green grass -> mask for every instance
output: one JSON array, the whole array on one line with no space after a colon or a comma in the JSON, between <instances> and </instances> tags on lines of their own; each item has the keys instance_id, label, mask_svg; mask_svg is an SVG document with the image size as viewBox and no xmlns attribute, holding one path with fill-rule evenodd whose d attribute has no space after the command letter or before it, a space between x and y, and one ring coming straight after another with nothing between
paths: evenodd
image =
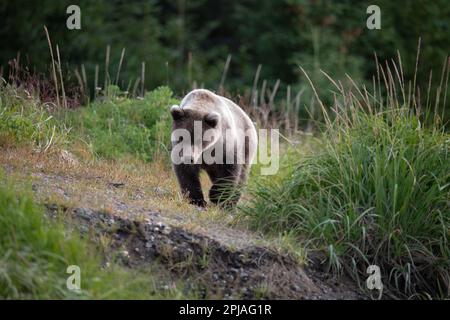
<instances>
[{"instance_id":1,"label":"green grass","mask_svg":"<svg viewBox=\"0 0 450 320\"><path fill-rule=\"evenodd\" d=\"M86 239L81 239L77 232L71 232L61 223L49 219L43 212L43 208L34 204L30 195L26 193L17 194L9 185L1 185L0 193L0 297L4 299L146 299L187 298L180 286L167 290L162 289L162 285L171 281L160 276L165 272L158 271L159 277L155 277L155 271L152 266L142 269L131 270L113 262L108 268L102 266L102 255L99 249ZM67 289L66 284L67 278L71 275L66 272L68 265L78 265L81 270L81 292L78 293Z\"/></svg>"},{"instance_id":2,"label":"green grass","mask_svg":"<svg viewBox=\"0 0 450 320\"><path fill-rule=\"evenodd\" d=\"M146 94L143 100L116 97L103 101L95 102L88 106L63 114L64 120L72 129L72 139L83 139L98 157L110 159L122 158L130 155L147 161L151 161L159 157L169 158L171 123L168 108L178 101L172 97L170 89L166 87L161 87Z\"/></svg>"},{"instance_id":3,"label":"green grass","mask_svg":"<svg viewBox=\"0 0 450 320\"><path fill-rule=\"evenodd\" d=\"M366 90L365 98L356 97L344 92L346 99L337 100L340 104L334 114L324 112L325 124L319 139L318 150L297 158L292 154L300 154L302 150L292 151L283 161L283 168L277 177L263 177L250 188L252 198L240 208L242 215L248 217L255 228L274 234L289 232L298 235L298 245L326 253L329 270L338 274L344 271L354 276L365 288L366 268L373 264L380 266L386 294L404 297L450 297L450 136L440 124L439 114L424 110L421 114L417 105L408 105L407 98L401 99L389 94L383 103L376 93L371 96ZM406 87L401 83L391 85L400 91ZM408 99L413 104L415 99Z\"/></svg>"},{"instance_id":4,"label":"green grass","mask_svg":"<svg viewBox=\"0 0 450 320\"><path fill-rule=\"evenodd\" d=\"M67 136L69 131L64 124L56 120L48 110L53 106L40 103L40 101L29 95L24 90L20 90L4 83L0 83L0 147L15 146L25 144L32 145L36 150L41 152L50 150L54 147L63 147L68 141Z\"/></svg>"},{"instance_id":5,"label":"green grass","mask_svg":"<svg viewBox=\"0 0 450 320\"><path fill-rule=\"evenodd\" d=\"M0 147L8 147L29 144L39 151L47 151L69 146L75 142L84 141L92 153L99 158L112 159L120 159L126 157L133 157L147 161L151 161L162 158L169 160L171 124L168 108L177 101L168 87L161 87L147 93L143 99L132 99L121 96L119 92L101 98L87 106L72 110L55 110L55 105L42 103L37 99L28 95L26 91L1 83L0 88Z\"/></svg>"}]
</instances>

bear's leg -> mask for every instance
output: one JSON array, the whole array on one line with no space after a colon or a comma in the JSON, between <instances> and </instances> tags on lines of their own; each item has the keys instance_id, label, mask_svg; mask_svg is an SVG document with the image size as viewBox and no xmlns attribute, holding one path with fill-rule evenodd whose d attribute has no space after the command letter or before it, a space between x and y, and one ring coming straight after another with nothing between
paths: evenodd
<instances>
[{"instance_id":1,"label":"bear's leg","mask_svg":"<svg viewBox=\"0 0 450 320\"><path fill-rule=\"evenodd\" d=\"M201 187L199 176L200 167L197 165L179 164L181 165L174 165L174 170L176 174L182 193L187 196L191 204L204 207L206 204Z\"/></svg>"},{"instance_id":2,"label":"bear's leg","mask_svg":"<svg viewBox=\"0 0 450 320\"><path fill-rule=\"evenodd\" d=\"M241 171L239 177L238 185L242 187L243 186L246 184L248 176L248 164L244 164L241 169Z\"/></svg>"},{"instance_id":3,"label":"bear's leg","mask_svg":"<svg viewBox=\"0 0 450 320\"><path fill-rule=\"evenodd\" d=\"M209 198L212 203L225 207L230 208L234 207L237 203L240 197L240 192L239 188L237 188L239 180L240 174L239 166L231 165L224 165L219 167L215 167L214 170L206 170L213 184L209 192Z\"/></svg>"}]
</instances>

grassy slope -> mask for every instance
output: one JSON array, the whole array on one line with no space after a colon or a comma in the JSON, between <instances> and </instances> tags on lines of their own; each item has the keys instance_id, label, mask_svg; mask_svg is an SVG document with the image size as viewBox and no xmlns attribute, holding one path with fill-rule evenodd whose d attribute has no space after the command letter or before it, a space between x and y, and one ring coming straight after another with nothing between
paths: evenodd
<instances>
[{"instance_id":1,"label":"grassy slope","mask_svg":"<svg viewBox=\"0 0 450 320\"><path fill-rule=\"evenodd\" d=\"M234 216L214 207L201 211L190 205L178 194L178 186L171 169L168 148L171 124L168 116L167 107L176 102L168 88L161 88L147 94L143 100L124 99L119 96L106 98L81 109L70 111L51 110L53 106L42 104L18 89L7 86L0 88L1 109L0 116L0 160L8 181L3 190L15 189L18 194L29 191L30 179L34 187L33 196L37 203L57 204L67 208L86 208L126 216L133 212L138 212L136 219L142 219L142 211L151 209L185 230L204 235L226 244L231 251L250 245L268 245L268 240L253 236L244 223L237 222ZM166 279L166 274L159 269L131 271L117 267L121 275L112 274L119 280L105 283L94 294L89 287L84 297L135 297L139 298L158 297L173 297L198 296L192 291L182 291L184 284L178 285ZM33 295L23 288L2 295L6 297L60 298L67 297L68 292L54 292L49 289L46 297L43 283L40 291ZM63 279L67 278L63 266L69 262L60 249L54 253L62 262L55 266L57 273L49 274L48 286L60 287L65 284L59 277L63 271ZM289 245L289 239L279 237L270 243L270 247L281 252L293 252L300 262L304 262L304 251ZM80 254L78 261L86 261L84 268L91 268L92 273L85 278L103 277L99 264ZM117 285L128 282L128 277L140 279L149 275L148 284L139 282L129 290ZM169 283L170 291L150 290L154 287L151 282ZM101 256L103 248L92 247L87 243L94 258ZM107 186L111 181L124 183L123 187L112 190ZM206 188L210 182L205 175L201 177ZM50 230L57 228L62 232L62 227L51 224ZM120 289L110 293L108 289L116 286ZM0 286L7 286L2 278ZM34 248L39 255L41 248ZM187 279L186 283L198 283ZM41 208L36 214L42 215ZM11 266L16 264L11 259ZM105 282L109 279L104 275Z\"/></svg>"},{"instance_id":2,"label":"grassy slope","mask_svg":"<svg viewBox=\"0 0 450 320\"><path fill-rule=\"evenodd\" d=\"M154 276L155 269L129 270L114 262L106 267L102 265L100 249L85 239L81 239L76 232L69 232L63 224L57 221L49 220L43 213L43 208L34 204L31 196L25 190L18 193L14 192L14 188L8 185L2 185L0 189L0 250L1 254L0 267L0 297L8 299L59 299L63 298L90 299L144 299L181 298L185 296L179 288L170 286L171 290L164 290L163 286L171 281L168 274L164 280L162 270L157 271L158 278ZM78 293L67 289L66 282L69 275L66 271L69 265L76 265L80 267L81 273L81 292Z\"/></svg>"},{"instance_id":3,"label":"grassy slope","mask_svg":"<svg viewBox=\"0 0 450 320\"><path fill-rule=\"evenodd\" d=\"M190 205L179 195L177 182L172 173L167 146L170 140L170 121L166 107L177 102L168 88L160 88L147 94L143 100L128 99L112 97L77 110L60 112L29 97L22 90L4 86L0 91L1 106L0 117L0 161L7 174L1 180L6 191L14 189L17 194L27 194L27 201L31 202L30 183L38 187L33 190L33 198L36 203L55 204L68 208L87 208L126 217L132 212L151 209L185 229L224 241L233 249L260 239L249 239L248 232L239 226L231 230L223 230L224 225L233 224L233 217L216 208L200 211ZM61 262L52 269L58 272L48 274L48 294L45 284L34 294L17 285L19 289L2 294L3 297L36 298L92 297L97 298L174 298L197 297L196 289L184 290L186 283L170 279L157 263L149 270L130 270L122 268L120 263L112 267L116 270L112 275L105 274L98 260L105 248L90 245L89 241L82 240L92 256L79 254L76 261L86 261L82 268L87 268L86 281L92 284L92 279L100 277L104 283L86 287L85 296L73 295L65 289L65 266L69 261L62 249L53 251L54 255L60 257ZM44 220L49 229L64 232L62 227L46 220L42 215L42 208L37 208L35 214ZM107 185L111 182L124 182L124 187L111 190ZM10 265L4 275L9 276L16 261L10 259ZM50 291L50 285L59 288L61 292ZM39 253L46 248L34 248L33 252ZM0 278L0 286L7 286L7 282ZM197 282L187 279L190 288ZM208 186L209 181L203 176L203 183ZM160 290L167 284L171 290ZM142 219L142 212L133 218ZM278 248L285 250L282 242ZM37 269L45 267L38 264ZM26 235L30 230L23 230ZM137 282L130 282L131 277Z\"/></svg>"},{"instance_id":4,"label":"grassy slope","mask_svg":"<svg viewBox=\"0 0 450 320\"><path fill-rule=\"evenodd\" d=\"M120 263L112 263L107 269L101 264L102 249L87 239L81 239L76 232L70 232L58 221L49 220L44 214L44 209L34 203L29 184L25 175L18 179L2 178L3 183L0 187L0 278L0 297L5 298L47 299L60 298L122 298L126 299L179 298L188 297L181 284L174 284L169 274L157 265L145 269L133 270L122 267ZM2 87L0 93L0 148L4 157L7 150L13 148L14 157L42 167L48 158L53 171L60 166L53 155L58 155L61 149L69 149L86 158L88 164L98 158L130 157L148 160L153 156L158 156L158 148L164 148L163 141L167 140L167 127L164 116L164 107L171 102L171 92L164 87L152 93L143 101L124 100L116 104L112 102L93 105L79 113L70 112L56 116L38 101L11 87ZM81 267L82 285L81 294L66 289L67 269L68 265L77 265ZM32 160L34 153L39 159ZM97 170L111 170L104 167ZM153 142L161 140L161 145ZM107 127L100 124L109 123ZM145 149L151 145L153 149ZM169 290L161 289L168 286Z\"/></svg>"}]
</instances>

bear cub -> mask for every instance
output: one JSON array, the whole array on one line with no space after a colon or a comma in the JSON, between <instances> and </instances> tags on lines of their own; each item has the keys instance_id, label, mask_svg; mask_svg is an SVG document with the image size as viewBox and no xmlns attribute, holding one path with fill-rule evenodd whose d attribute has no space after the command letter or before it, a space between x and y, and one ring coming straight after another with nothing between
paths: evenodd
<instances>
[{"instance_id":1,"label":"bear cub","mask_svg":"<svg viewBox=\"0 0 450 320\"><path fill-rule=\"evenodd\" d=\"M209 198L212 203L233 208L240 198L240 189L246 182L249 170L256 153L257 145L257 135L255 127L248 115L237 105L229 99L204 89L196 89L187 94L179 105L172 106L170 111L173 119L172 139L172 164L182 193L189 199L190 203L200 206L206 206L198 174L203 170L207 173L213 184L209 192Z\"/></svg>"}]
</instances>

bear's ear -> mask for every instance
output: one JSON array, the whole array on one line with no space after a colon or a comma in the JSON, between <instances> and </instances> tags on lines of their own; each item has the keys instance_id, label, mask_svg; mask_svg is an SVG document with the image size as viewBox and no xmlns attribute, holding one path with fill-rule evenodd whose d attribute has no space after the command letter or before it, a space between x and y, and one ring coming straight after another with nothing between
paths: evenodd
<instances>
[{"instance_id":1,"label":"bear's ear","mask_svg":"<svg viewBox=\"0 0 450 320\"><path fill-rule=\"evenodd\" d=\"M178 120L182 118L184 114L183 110L177 105L173 105L170 110L172 117L174 120Z\"/></svg>"},{"instance_id":2,"label":"bear's ear","mask_svg":"<svg viewBox=\"0 0 450 320\"><path fill-rule=\"evenodd\" d=\"M220 119L220 115L219 114L215 112L212 112L204 116L205 123L209 126L213 128L215 128L217 125Z\"/></svg>"}]
</instances>

